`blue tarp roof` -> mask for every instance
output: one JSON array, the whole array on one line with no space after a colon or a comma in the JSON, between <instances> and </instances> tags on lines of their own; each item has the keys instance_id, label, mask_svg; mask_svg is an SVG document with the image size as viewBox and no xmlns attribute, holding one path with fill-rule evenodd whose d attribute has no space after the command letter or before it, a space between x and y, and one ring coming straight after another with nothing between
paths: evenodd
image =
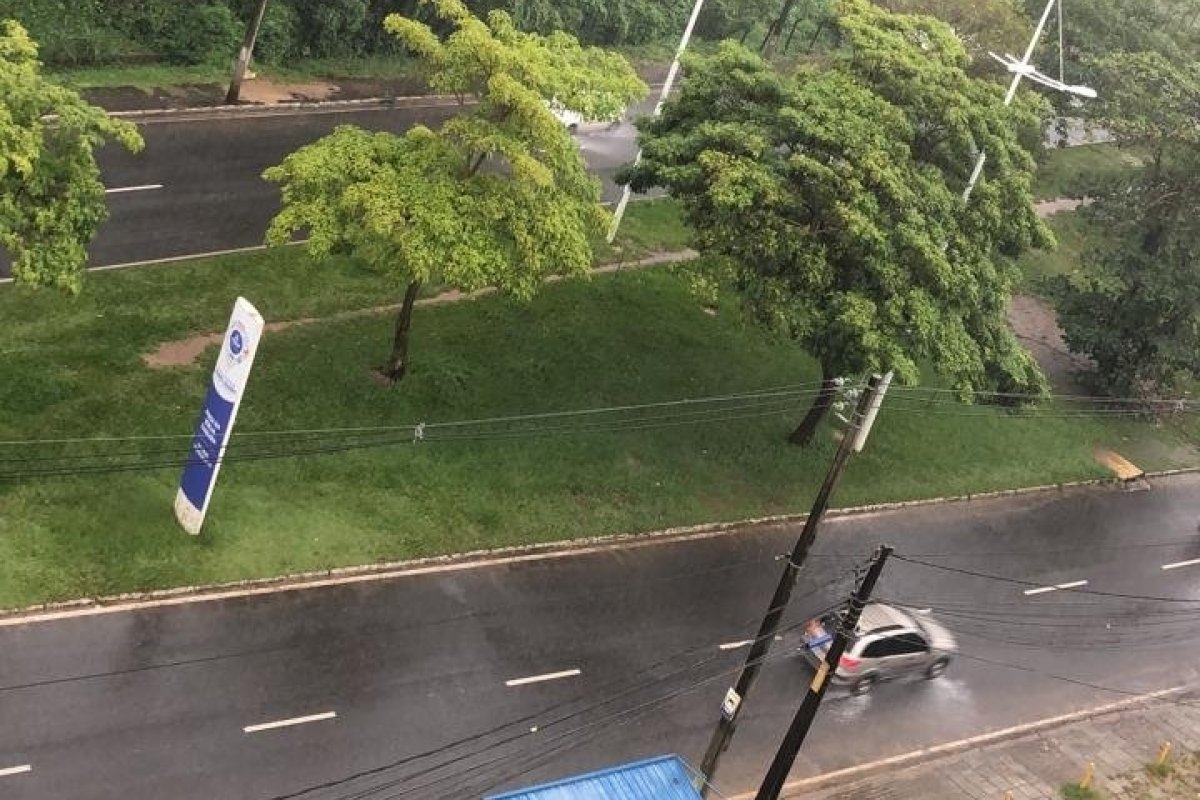
<instances>
[{"instance_id":1,"label":"blue tarp roof","mask_svg":"<svg viewBox=\"0 0 1200 800\"><path fill-rule=\"evenodd\" d=\"M683 761L676 755L667 755L568 778L551 783L506 793L488 796L485 800L700 800L700 794L693 788L691 776Z\"/></svg>"}]
</instances>

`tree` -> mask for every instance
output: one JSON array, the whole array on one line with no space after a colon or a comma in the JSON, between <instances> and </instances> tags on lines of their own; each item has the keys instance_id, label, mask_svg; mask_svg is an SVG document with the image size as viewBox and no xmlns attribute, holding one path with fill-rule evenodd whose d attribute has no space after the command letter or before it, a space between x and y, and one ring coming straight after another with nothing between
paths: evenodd
<instances>
[{"instance_id":1,"label":"tree","mask_svg":"<svg viewBox=\"0 0 1200 800\"><path fill-rule=\"evenodd\" d=\"M935 17L949 25L961 39L973 59L972 73L1004 73L1006 69L988 56L989 51L1000 53L1022 53L1033 30L1033 21L1017 0L875 0L876 4L894 13L923 14Z\"/></svg>"},{"instance_id":2,"label":"tree","mask_svg":"<svg viewBox=\"0 0 1200 800\"><path fill-rule=\"evenodd\" d=\"M1194 0L1090 0L1067 4L1064 16L1064 53L1068 82L1095 86L1100 78L1093 71L1094 58L1102 54L1117 52L1155 52L1173 60L1194 60L1200 57L1200 9ZM1032 16L1041 13L1046 0L1025 0L1027 12ZM1059 104L1069 101L1069 95L1056 94L1051 97ZM1047 61L1057 58L1057 43L1048 50Z\"/></svg>"},{"instance_id":3,"label":"tree","mask_svg":"<svg viewBox=\"0 0 1200 800\"><path fill-rule=\"evenodd\" d=\"M104 111L85 102L77 93L56 85L42 75L36 45L17 22L0 22L0 94L5 98L0 116L0 244L12 258L12 276L17 283L61 288L74 293L80 291L87 258L86 247L107 215L104 189L93 151L107 140L114 140L133 152L141 149L143 141L132 124L109 117Z\"/></svg>"},{"instance_id":4,"label":"tree","mask_svg":"<svg viewBox=\"0 0 1200 800\"><path fill-rule=\"evenodd\" d=\"M846 48L826 68L780 77L762 59L729 42L713 58L691 57L681 93L642 131L643 161L627 174L636 189L663 186L682 203L701 252L717 257L697 261L702 286L727 282L739 290L756 319L794 339L820 363L822 390L789 441L807 444L830 405L838 377L894 368L900 381L916 382L922 362L931 362L964 396L980 389L1044 392L1044 378L1006 326L1005 311L1016 276L1012 257L1050 238L1031 207L1032 158L1019 144L1015 130L1028 111L1004 108L997 86L965 75L966 53L949 28L933 19L889 14L860 0L841 3L838 24ZM987 173L968 206L960 198L979 147L988 150Z\"/></svg>"},{"instance_id":5,"label":"tree","mask_svg":"<svg viewBox=\"0 0 1200 800\"><path fill-rule=\"evenodd\" d=\"M389 359L380 372L393 382L401 380L409 364L407 353L413 306L422 285L433 281L469 292L490 286L527 299L550 274L583 275L591 269L593 240L607 228L609 215L599 204L599 184L589 173L573 139L549 109L552 99L593 119L617 119L626 105L646 93L645 86L622 57L582 46L564 32L544 36L517 31L507 13L493 10L486 23L471 15L461 0L425 0L451 34L442 39L423 23L394 15L387 18L385 27L424 61L432 89L475 101L437 131L418 124L402 136L367 132L348 126L294 153L264 175L282 186L283 208L269 228L268 244L283 244L297 231L309 230L308 252L319 258L335 251L352 253L405 288Z\"/></svg>"},{"instance_id":6,"label":"tree","mask_svg":"<svg viewBox=\"0 0 1200 800\"><path fill-rule=\"evenodd\" d=\"M1100 98L1092 111L1097 122L1114 134L1120 146L1146 156L1145 168L1131 176L1112 177L1094 191L1094 203L1084 211L1097 235L1082 257L1082 271L1059 281L1058 311L1070 350L1090 355L1097 367L1089 377L1097 389L1125 396L1161 398L1177 392L1200 374L1200 189L1200 64L1177 65L1158 53L1115 53L1091 64Z\"/></svg>"}]
</instances>

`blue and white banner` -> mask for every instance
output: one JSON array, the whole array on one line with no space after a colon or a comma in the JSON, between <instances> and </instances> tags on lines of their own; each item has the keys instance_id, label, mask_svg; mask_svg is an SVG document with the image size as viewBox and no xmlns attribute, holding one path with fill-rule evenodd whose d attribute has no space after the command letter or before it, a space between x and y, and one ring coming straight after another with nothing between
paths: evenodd
<instances>
[{"instance_id":1,"label":"blue and white banner","mask_svg":"<svg viewBox=\"0 0 1200 800\"><path fill-rule=\"evenodd\" d=\"M250 302L239 297L234 306L191 445L174 505L176 517L183 528L192 535L199 534L220 468L264 327L263 318Z\"/></svg>"}]
</instances>

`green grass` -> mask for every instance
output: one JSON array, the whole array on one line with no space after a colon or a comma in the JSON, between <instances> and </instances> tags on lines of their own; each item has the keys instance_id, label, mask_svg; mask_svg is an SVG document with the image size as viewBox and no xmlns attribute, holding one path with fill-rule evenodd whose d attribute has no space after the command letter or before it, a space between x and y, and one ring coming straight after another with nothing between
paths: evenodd
<instances>
[{"instance_id":1,"label":"green grass","mask_svg":"<svg viewBox=\"0 0 1200 800\"><path fill-rule=\"evenodd\" d=\"M339 454L226 465L203 535L193 540L177 530L170 509L179 469L0 482L0 606L186 584L214 582L391 559L805 510L833 449L829 430L809 452L786 446L784 436L801 412L799 405L780 414L617 433L562 432L489 441L430 442ZM383 387L370 374L386 353L392 319L387 315L362 315L267 333L238 423L240 432L320 427L403 425L698 397L813 381L817 372L810 358L748 324L728 297L712 315L699 306L673 271L655 268L548 285L530 305L498 297L417 309L411 374L399 388ZM0 287L0 315L7 331L0 345L0 440L55 437L189 434L212 363L212 349L196 365L149 370L141 356L167 341L221 328L236 295L246 295L272 320L318 317L395 301L399 291L346 258L318 267L293 248L91 275L81 297ZM1014 414L924 402L898 391L886 404L868 446L850 469L835 501L840 505L962 493L1104 475L1091 456L1092 446L1148 447L1154 455L1137 463L1148 469L1183 465L1172 434L1129 422ZM124 447L178 462L181 442L152 440L133 444L0 449L2 459L90 455ZM637 206L631 216L665 214L660 205Z\"/></svg>"},{"instance_id":2,"label":"green grass","mask_svg":"<svg viewBox=\"0 0 1200 800\"><path fill-rule=\"evenodd\" d=\"M1141 162L1138 155L1121 149L1111 142L1053 149L1048 152L1035 177L1034 194L1037 199L1084 196L1098 180L1129 174L1139 168Z\"/></svg>"},{"instance_id":3,"label":"green grass","mask_svg":"<svg viewBox=\"0 0 1200 800\"><path fill-rule=\"evenodd\" d=\"M1032 250L1023 255L1019 262L1024 278L1024 289L1036 293L1044 293L1049 279L1076 271L1080 266L1082 254L1089 238L1096 235L1082 215L1075 211L1064 211L1053 215L1045 220L1056 236L1057 246L1054 250Z\"/></svg>"},{"instance_id":4,"label":"green grass","mask_svg":"<svg viewBox=\"0 0 1200 800\"><path fill-rule=\"evenodd\" d=\"M1060 793L1064 800L1099 800L1103 797L1097 790L1090 788L1086 788L1074 783L1063 784L1060 789Z\"/></svg>"},{"instance_id":5,"label":"green grass","mask_svg":"<svg viewBox=\"0 0 1200 800\"><path fill-rule=\"evenodd\" d=\"M49 74L55 80L76 90L102 88L131 87L147 91L182 86L225 86L230 78L232 68L222 65L202 65L188 66L148 63L50 69ZM252 68L260 76L282 82L302 82L325 79L372 79L385 80L417 78L413 62L401 57L371 56L359 58L300 59L283 66L266 65L255 63Z\"/></svg>"},{"instance_id":6,"label":"green grass","mask_svg":"<svg viewBox=\"0 0 1200 800\"><path fill-rule=\"evenodd\" d=\"M689 247L691 233L684 220L682 208L679 203L669 198L630 202L622 222L617 240L612 247L602 240L595 244L598 260L604 263L635 260L658 252L681 251Z\"/></svg>"},{"instance_id":7,"label":"green grass","mask_svg":"<svg viewBox=\"0 0 1200 800\"><path fill-rule=\"evenodd\" d=\"M209 65L186 66L151 63L147 64L113 65L51 69L47 70L49 77L61 84L77 90L104 88L131 87L146 91L181 86L204 85L227 85L231 74L231 68Z\"/></svg>"}]
</instances>

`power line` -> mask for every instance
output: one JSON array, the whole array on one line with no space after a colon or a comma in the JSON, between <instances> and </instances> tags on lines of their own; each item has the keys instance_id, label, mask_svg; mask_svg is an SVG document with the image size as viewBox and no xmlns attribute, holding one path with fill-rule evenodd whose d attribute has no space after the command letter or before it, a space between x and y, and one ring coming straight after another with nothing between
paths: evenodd
<instances>
[{"instance_id":1,"label":"power line","mask_svg":"<svg viewBox=\"0 0 1200 800\"><path fill-rule=\"evenodd\" d=\"M362 778L371 777L485 739L517 725L525 725L581 702L582 697L578 697L562 702L469 736L380 765L274 797L269 800L291 800L325 789L339 787ZM648 687L694 670L720 657L722 653L718 651L698 662L653 680L650 684L635 683L615 694L539 725L537 730L542 731L608 705L623 697L643 691ZM488 745L481 750L451 758L436 765L342 797L346 799L367 797L374 793L388 789L506 745L530 734L523 730L500 741ZM690 656L713 647L710 642L666 657L641 670L633 677L652 673L679 658ZM798 602L830 589L847 579L851 573L847 572L809 589L793 600ZM598 687L602 690L629 680L623 678ZM739 627L747 627L756 622L755 618ZM546 744L539 738L538 746ZM715 677L722 677L727 673L722 673Z\"/></svg>"},{"instance_id":2,"label":"power line","mask_svg":"<svg viewBox=\"0 0 1200 800\"><path fill-rule=\"evenodd\" d=\"M539 766L542 762L589 741L597 735L595 729L601 726L608 726L602 732L606 732L613 727L629 724L660 705L715 681L731 676L740 670L741 666L724 670L643 702L630 708L615 712L606 717L584 723L572 729L532 744L540 749L521 766L526 767L522 771L505 775L504 779L515 777ZM393 800L450 780L457 780L484 767L514 758L514 753L501 753L483 764L472 765L459 772L446 776L384 796L386 800ZM383 789L391 788L421 775L417 774L345 798L341 800L362 800L376 794ZM479 754L475 753L453 759L440 766L424 770L424 775ZM792 652L777 652L773 654L765 654L757 663L763 663L792 655ZM798 622L779 629L785 632L802 626L805 622ZM843 604L839 602L817 613L819 616ZM544 747L557 742L555 748L547 752ZM576 739L581 733L587 733L586 738Z\"/></svg>"},{"instance_id":3,"label":"power line","mask_svg":"<svg viewBox=\"0 0 1200 800\"><path fill-rule=\"evenodd\" d=\"M583 417L632 411L667 408L773 396L800 396L818 394L820 381L812 381L726 394L644 403L594 407L579 409L529 413L483 418L427 423L428 429L485 425L578 416ZM193 433L45 439L29 439L0 441L0 446L42 446L51 444L102 443L162 440L191 440ZM324 434L369 433L383 433L413 430L415 424L396 425L243 431L232 434L233 439L245 437Z\"/></svg>"},{"instance_id":4,"label":"power line","mask_svg":"<svg viewBox=\"0 0 1200 800\"><path fill-rule=\"evenodd\" d=\"M892 557L904 562L933 569L965 575L978 578L1033 588L1042 588L1043 584L938 564L933 563L897 554ZM1084 595L1146 601L1191 604L1200 604L1200 598L1195 599L1175 597L1166 597L1108 592L1078 587L1062 588L1059 591Z\"/></svg>"},{"instance_id":5,"label":"power line","mask_svg":"<svg viewBox=\"0 0 1200 800\"><path fill-rule=\"evenodd\" d=\"M724 410L686 412L675 417L601 424L508 431L454 434L432 436L427 433L419 438L414 436L384 437L333 444L319 444L307 447L260 448L244 452L237 448L230 448L218 461L222 464L251 462L309 455L319 455L424 443L487 442L566 434L582 434L623 433L700 424L711 424L781 415L794 411L789 407L773 406L731 415ZM0 480L19 480L37 477L58 477L181 468L187 460L181 453L172 458L138 462L110 464L56 465L21 471L0 472Z\"/></svg>"}]
</instances>

